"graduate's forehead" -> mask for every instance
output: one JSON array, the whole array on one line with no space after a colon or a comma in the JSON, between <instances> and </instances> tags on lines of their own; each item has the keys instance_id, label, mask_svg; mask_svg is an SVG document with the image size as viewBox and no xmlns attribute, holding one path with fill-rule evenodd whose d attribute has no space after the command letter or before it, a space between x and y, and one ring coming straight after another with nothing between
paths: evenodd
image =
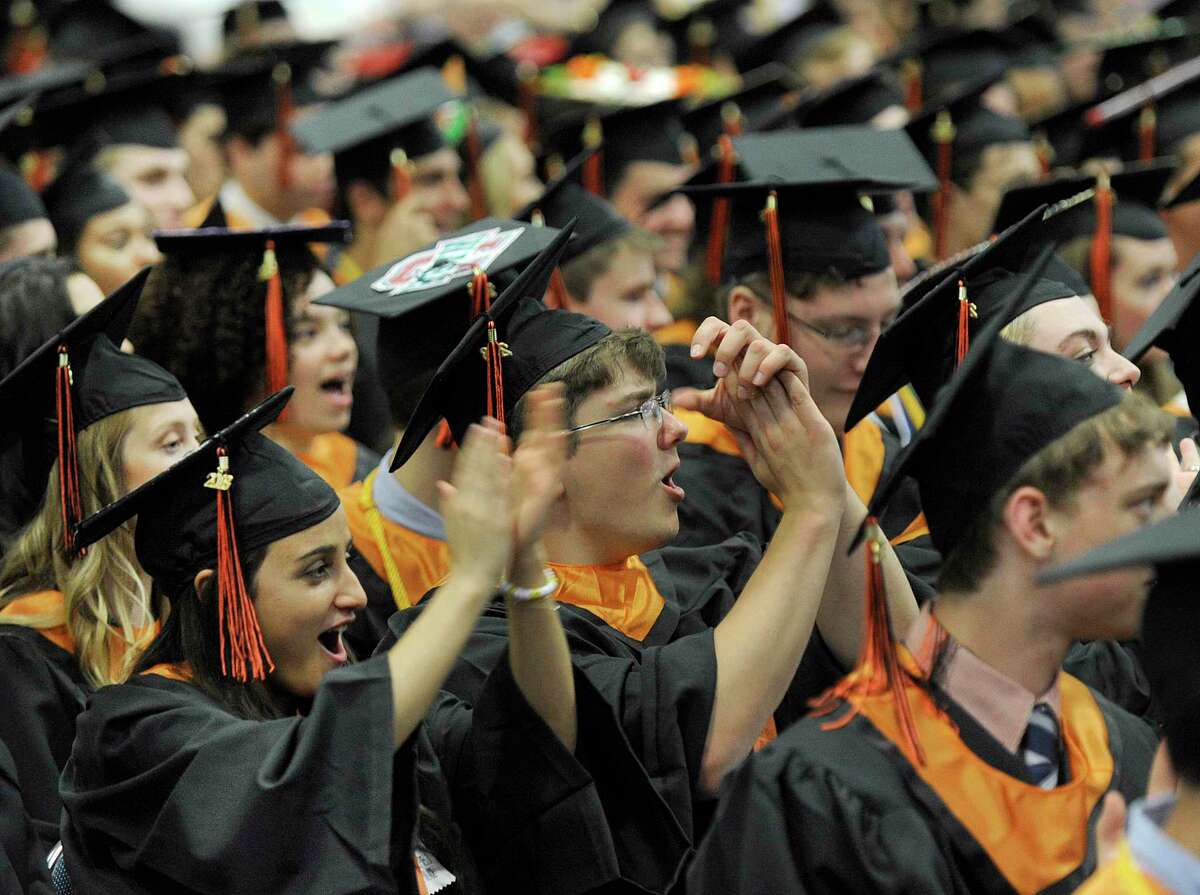
<instances>
[{"instance_id":1,"label":"graduate's forehead","mask_svg":"<svg viewBox=\"0 0 1200 895\"><path fill-rule=\"evenodd\" d=\"M301 562L324 553L331 553L344 549L350 540L350 531L344 510L340 507L322 522L273 542L268 546L267 559L283 564Z\"/></svg>"},{"instance_id":2,"label":"graduate's forehead","mask_svg":"<svg viewBox=\"0 0 1200 895\"><path fill-rule=\"evenodd\" d=\"M614 377L611 383L593 392L587 399L614 409L625 409L628 405L644 401L656 393L656 381L633 368L627 360L618 359L614 364Z\"/></svg>"}]
</instances>

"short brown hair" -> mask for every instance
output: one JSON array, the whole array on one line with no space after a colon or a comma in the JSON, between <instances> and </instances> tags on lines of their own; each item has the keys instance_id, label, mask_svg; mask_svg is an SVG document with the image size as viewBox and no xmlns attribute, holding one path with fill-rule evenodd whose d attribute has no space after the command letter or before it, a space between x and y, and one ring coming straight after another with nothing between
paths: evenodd
<instances>
[{"instance_id":1,"label":"short brown hair","mask_svg":"<svg viewBox=\"0 0 1200 895\"><path fill-rule=\"evenodd\" d=\"M791 274L785 280L785 290L789 296L802 300L809 300L821 289L844 286L851 281L831 270L823 273L803 272ZM740 277L725 288L721 302L727 312L730 294L739 286L748 289L765 302L770 302L771 288L769 272L764 271L756 271Z\"/></svg>"},{"instance_id":2,"label":"short brown hair","mask_svg":"<svg viewBox=\"0 0 1200 895\"><path fill-rule=\"evenodd\" d=\"M661 247L661 237L641 228L635 227L620 235L594 246L562 266L561 270L564 284L572 298L581 303L587 303L595 280L606 274L611 269L614 259L624 249L652 255Z\"/></svg>"},{"instance_id":3,"label":"short brown hair","mask_svg":"<svg viewBox=\"0 0 1200 895\"><path fill-rule=\"evenodd\" d=\"M662 349L646 331L635 328L630 328L611 333L592 346L560 364L540 379L537 386L552 382L564 383L567 408L567 425L574 425L576 409L588 396L619 381L627 369L657 383L664 380L666 375L664 354ZM519 437L523 422L525 407L525 396L515 404L511 429L513 440Z\"/></svg>"},{"instance_id":4,"label":"short brown hair","mask_svg":"<svg viewBox=\"0 0 1200 895\"><path fill-rule=\"evenodd\" d=\"M986 509L970 524L957 545L944 559L938 581L939 590L970 593L978 589L983 578L990 572L996 561L994 532L1000 523L1003 506L1018 488L1030 485L1045 494L1050 505L1055 508L1069 507L1080 489L1115 447L1125 459L1150 446L1167 446L1174 429L1172 419L1142 395L1130 392L1115 406L1082 422L1029 458L1003 488L992 497Z\"/></svg>"}]
</instances>

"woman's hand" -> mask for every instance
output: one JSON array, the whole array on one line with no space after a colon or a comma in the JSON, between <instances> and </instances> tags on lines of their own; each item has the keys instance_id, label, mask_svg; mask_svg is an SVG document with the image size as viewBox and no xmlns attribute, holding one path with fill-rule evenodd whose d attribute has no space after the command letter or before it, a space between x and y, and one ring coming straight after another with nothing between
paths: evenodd
<instances>
[{"instance_id":1,"label":"woman's hand","mask_svg":"<svg viewBox=\"0 0 1200 895\"><path fill-rule=\"evenodd\" d=\"M496 420L487 417L481 424L470 427L455 463L452 484L440 480L437 485L450 555L450 578L471 583L493 591L505 576L512 554L514 523L513 513L512 460L507 454L508 442Z\"/></svg>"}]
</instances>

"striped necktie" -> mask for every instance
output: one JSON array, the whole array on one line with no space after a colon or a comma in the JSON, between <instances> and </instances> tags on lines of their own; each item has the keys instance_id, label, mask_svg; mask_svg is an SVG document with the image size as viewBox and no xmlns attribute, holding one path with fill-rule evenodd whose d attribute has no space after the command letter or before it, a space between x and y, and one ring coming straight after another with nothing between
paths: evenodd
<instances>
[{"instance_id":1,"label":"striped necktie","mask_svg":"<svg viewBox=\"0 0 1200 895\"><path fill-rule=\"evenodd\" d=\"M1053 712L1046 703L1038 703L1034 707L1025 733L1020 746L1022 757L1028 769L1031 782L1043 789L1049 790L1057 786L1059 775L1060 749L1058 724Z\"/></svg>"}]
</instances>

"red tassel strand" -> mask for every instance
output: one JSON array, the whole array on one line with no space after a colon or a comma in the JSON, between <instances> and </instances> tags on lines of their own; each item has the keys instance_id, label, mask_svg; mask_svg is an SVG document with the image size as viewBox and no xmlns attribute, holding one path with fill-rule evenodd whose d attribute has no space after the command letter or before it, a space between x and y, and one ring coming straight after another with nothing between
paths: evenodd
<instances>
[{"instance_id":1,"label":"red tassel strand","mask_svg":"<svg viewBox=\"0 0 1200 895\"><path fill-rule=\"evenodd\" d=\"M706 252L706 276L710 285L717 286L721 281L721 271L729 220L730 199L718 196L714 201L711 213L709 235ZM731 137L728 133L720 136L718 143L719 163L717 182L722 185L731 182L734 174L735 156Z\"/></svg>"},{"instance_id":2,"label":"red tassel strand","mask_svg":"<svg viewBox=\"0 0 1200 895\"><path fill-rule=\"evenodd\" d=\"M960 278L958 282L958 296L959 304L956 342L955 369L959 367L969 350L970 343L969 320L978 317L977 309L974 304L969 301L965 281Z\"/></svg>"},{"instance_id":3,"label":"red tassel strand","mask_svg":"<svg viewBox=\"0 0 1200 895\"><path fill-rule=\"evenodd\" d=\"M58 347L58 363L55 382L56 396L57 450L61 510L65 553L69 556L76 555L74 528L83 518L73 411L72 384L73 378L66 344Z\"/></svg>"},{"instance_id":4,"label":"red tassel strand","mask_svg":"<svg viewBox=\"0 0 1200 895\"><path fill-rule=\"evenodd\" d=\"M395 148L390 153L392 196L393 202L399 202L406 198L411 190L411 170L407 155L403 149Z\"/></svg>"},{"instance_id":5,"label":"red tassel strand","mask_svg":"<svg viewBox=\"0 0 1200 895\"><path fill-rule=\"evenodd\" d=\"M1157 116L1155 108L1151 103L1143 107L1139 115L1138 128L1139 160L1144 162L1152 160L1155 155L1155 150L1157 123Z\"/></svg>"},{"instance_id":6,"label":"red tassel strand","mask_svg":"<svg viewBox=\"0 0 1200 895\"><path fill-rule=\"evenodd\" d=\"M499 341L495 323L489 320L487 329L488 333L488 341L485 350L487 405L487 414L500 422L502 431L506 430L506 422L504 404L503 375L502 358L511 354L506 344Z\"/></svg>"},{"instance_id":7,"label":"red tassel strand","mask_svg":"<svg viewBox=\"0 0 1200 895\"><path fill-rule=\"evenodd\" d=\"M290 163L296 152L296 142L290 131L290 126L294 113L294 99L291 84L291 68L286 63L282 63L275 68L272 74L275 89L276 115L276 125L275 132L279 145L279 152L276 169L276 179L280 189L287 189L291 184Z\"/></svg>"},{"instance_id":8,"label":"red tassel strand","mask_svg":"<svg viewBox=\"0 0 1200 895\"><path fill-rule=\"evenodd\" d=\"M595 149L591 156L584 162L581 177L584 188L593 195L602 196L604 191L602 149L599 148L602 141L602 129L598 119L592 118L586 123L583 134L583 141L585 149Z\"/></svg>"},{"instance_id":9,"label":"red tassel strand","mask_svg":"<svg viewBox=\"0 0 1200 895\"><path fill-rule=\"evenodd\" d=\"M562 309L566 307L566 299L567 293L565 283L560 268L556 267L552 272L546 299L547 306L552 309Z\"/></svg>"},{"instance_id":10,"label":"red tassel strand","mask_svg":"<svg viewBox=\"0 0 1200 895\"><path fill-rule=\"evenodd\" d=\"M439 425L435 441L435 445L440 449L446 450L457 447L453 434L448 422L443 418Z\"/></svg>"},{"instance_id":11,"label":"red tassel strand","mask_svg":"<svg viewBox=\"0 0 1200 895\"><path fill-rule=\"evenodd\" d=\"M911 115L918 115L923 103L923 77L921 63L917 58L909 58L902 64L902 75L906 108Z\"/></svg>"},{"instance_id":12,"label":"red tassel strand","mask_svg":"<svg viewBox=\"0 0 1200 895\"><path fill-rule=\"evenodd\" d=\"M786 308L785 287L785 279L781 238L778 223L777 192L771 191L768 196L767 204L762 215L766 226L766 237L768 252L769 268L776 342L783 344L790 344L790 330Z\"/></svg>"},{"instance_id":13,"label":"red tassel strand","mask_svg":"<svg viewBox=\"0 0 1200 895\"><path fill-rule=\"evenodd\" d=\"M1107 173L1102 173L1098 178L1094 200L1096 208L1096 227L1090 247L1089 260L1089 269L1093 294L1097 301L1102 319L1109 323L1112 318L1111 270L1111 241L1112 211L1114 198Z\"/></svg>"},{"instance_id":14,"label":"red tassel strand","mask_svg":"<svg viewBox=\"0 0 1200 895\"><path fill-rule=\"evenodd\" d=\"M231 497L229 493L234 477L229 471L229 461L226 448L217 448L218 469L207 477L204 486L216 490L218 624L221 668L222 675L244 682L251 679L263 680L275 667L265 644L257 617L246 587L238 552Z\"/></svg>"},{"instance_id":15,"label":"red tassel strand","mask_svg":"<svg viewBox=\"0 0 1200 895\"><path fill-rule=\"evenodd\" d=\"M259 274L260 279L267 283L265 307L265 329L266 385L268 394L273 394L288 385L288 349L282 280L273 240L268 240Z\"/></svg>"},{"instance_id":16,"label":"red tassel strand","mask_svg":"<svg viewBox=\"0 0 1200 895\"><path fill-rule=\"evenodd\" d=\"M938 182L938 188L932 199L934 207L934 242L936 260L943 260L947 250L949 201L950 197L952 168L952 147L955 136L955 128L948 112L942 111L938 115L931 131L931 135L936 145L936 174Z\"/></svg>"},{"instance_id":17,"label":"red tassel strand","mask_svg":"<svg viewBox=\"0 0 1200 895\"><path fill-rule=\"evenodd\" d=\"M476 267L473 272L472 282L469 287L472 300L472 318L490 309L492 300L495 296L495 289L489 282L486 272L481 268Z\"/></svg>"}]
</instances>

